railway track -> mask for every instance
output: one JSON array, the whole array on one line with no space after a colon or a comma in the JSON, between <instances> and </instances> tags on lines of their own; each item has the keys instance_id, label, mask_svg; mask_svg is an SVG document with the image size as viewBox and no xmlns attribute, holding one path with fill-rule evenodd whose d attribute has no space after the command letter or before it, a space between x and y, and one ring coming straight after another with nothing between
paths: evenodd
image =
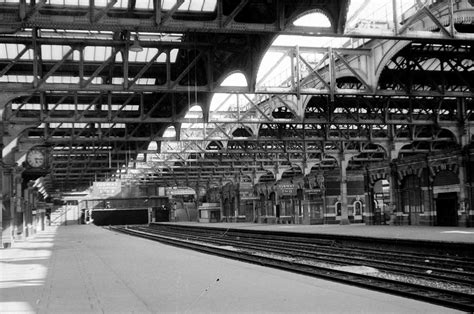
<instances>
[{"instance_id":1,"label":"railway track","mask_svg":"<svg viewBox=\"0 0 474 314\"><path fill-rule=\"evenodd\" d=\"M430 256L397 252L382 252L378 249L373 250L341 247L332 241L314 239L301 244L298 239L287 237L273 239L268 235L233 232L215 233L210 230L186 230L182 228L173 229L167 226L153 227L145 226L109 227L113 230L181 247L294 272L402 296L448 307L465 311L474 311L474 276L472 259L458 257ZM363 272L356 270L363 265Z\"/></svg>"}]
</instances>

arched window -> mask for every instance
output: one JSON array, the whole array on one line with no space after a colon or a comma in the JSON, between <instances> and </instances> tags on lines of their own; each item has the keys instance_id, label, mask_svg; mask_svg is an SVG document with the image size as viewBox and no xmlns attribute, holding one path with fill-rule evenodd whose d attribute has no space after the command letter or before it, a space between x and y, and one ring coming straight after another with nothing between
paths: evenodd
<instances>
[{"instance_id":1,"label":"arched window","mask_svg":"<svg viewBox=\"0 0 474 314\"><path fill-rule=\"evenodd\" d=\"M354 211L354 215L356 216L358 216L362 215L362 205L361 201L355 201L353 205Z\"/></svg>"},{"instance_id":2,"label":"arched window","mask_svg":"<svg viewBox=\"0 0 474 314\"><path fill-rule=\"evenodd\" d=\"M341 202L337 202L335 205L336 211L336 216L341 216L342 210L342 204Z\"/></svg>"},{"instance_id":3,"label":"arched window","mask_svg":"<svg viewBox=\"0 0 474 314\"><path fill-rule=\"evenodd\" d=\"M312 27L331 27L331 23L327 16L320 12L312 12L301 17L294 21L293 23L295 26Z\"/></svg>"}]
</instances>

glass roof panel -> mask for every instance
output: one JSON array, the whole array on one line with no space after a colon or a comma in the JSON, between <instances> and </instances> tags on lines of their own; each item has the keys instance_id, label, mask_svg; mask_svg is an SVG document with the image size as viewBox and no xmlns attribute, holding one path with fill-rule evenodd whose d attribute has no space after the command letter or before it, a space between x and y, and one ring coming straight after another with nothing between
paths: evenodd
<instances>
[{"instance_id":1,"label":"glass roof panel","mask_svg":"<svg viewBox=\"0 0 474 314\"><path fill-rule=\"evenodd\" d=\"M138 33L140 41L151 41L170 42L181 42L182 40L182 34L174 33L156 33L140 32Z\"/></svg>"},{"instance_id":2,"label":"glass roof panel","mask_svg":"<svg viewBox=\"0 0 474 314\"><path fill-rule=\"evenodd\" d=\"M308 14L301 17L296 20L293 24L296 26L301 26L320 27L331 27L331 24L327 16L322 13L318 12L314 12L309 14Z\"/></svg>"},{"instance_id":3,"label":"glass roof panel","mask_svg":"<svg viewBox=\"0 0 474 314\"><path fill-rule=\"evenodd\" d=\"M59 104L56 106L54 106L54 109L57 110L61 110L70 111L75 110L75 104ZM77 104L77 110L88 110L89 105L87 104Z\"/></svg>"},{"instance_id":4,"label":"glass roof panel","mask_svg":"<svg viewBox=\"0 0 474 314\"><path fill-rule=\"evenodd\" d=\"M71 2L67 0L49 0L48 3L48 4L55 5L64 5L66 1L67 2ZM77 1L75 1L70 5L77 5Z\"/></svg>"},{"instance_id":5,"label":"glass roof panel","mask_svg":"<svg viewBox=\"0 0 474 314\"><path fill-rule=\"evenodd\" d=\"M0 44L0 58L5 59L13 59L23 50L25 46L24 45L16 44ZM25 56L26 55L22 56L25 57Z\"/></svg>"},{"instance_id":6,"label":"glass roof panel","mask_svg":"<svg viewBox=\"0 0 474 314\"><path fill-rule=\"evenodd\" d=\"M136 81L136 84L141 85L155 85L156 79L154 78L141 78Z\"/></svg>"},{"instance_id":7,"label":"glass roof panel","mask_svg":"<svg viewBox=\"0 0 474 314\"><path fill-rule=\"evenodd\" d=\"M123 123L100 123L100 128L113 128L115 129L124 128L127 126Z\"/></svg>"},{"instance_id":8,"label":"glass roof panel","mask_svg":"<svg viewBox=\"0 0 474 314\"><path fill-rule=\"evenodd\" d=\"M183 4L179 7L178 11L184 11L203 12L212 12L215 10L216 6L216 0L185 0Z\"/></svg>"},{"instance_id":9,"label":"glass roof panel","mask_svg":"<svg viewBox=\"0 0 474 314\"><path fill-rule=\"evenodd\" d=\"M103 82L103 78L101 77L96 77L92 79L91 84L102 84ZM84 80L86 80L90 79L90 77L84 77Z\"/></svg>"},{"instance_id":10,"label":"glass roof panel","mask_svg":"<svg viewBox=\"0 0 474 314\"><path fill-rule=\"evenodd\" d=\"M140 9L153 9L153 1L151 0L139 0L141 1L137 1L135 5L135 8Z\"/></svg>"},{"instance_id":11,"label":"glass roof panel","mask_svg":"<svg viewBox=\"0 0 474 314\"><path fill-rule=\"evenodd\" d=\"M48 83L54 83L71 84L75 84L79 83L79 77L63 76L51 76L45 81Z\"/></svg>"},{"instance_id":12,"label":"glass roof panel","mask_svg":"<svg viewBox=\"0 0 474 314\"><path fill-rule=\"evenodd\" d=\"M42 45L41 47L42 59L45 60L61 60L66 53L71 49L69 46L59 45Z\"/></svg>"},{"instance_id":13,"label":"glass roof panel","mask_svg":"<svg viewBox=\"0 0 474 314\"><path fill-rule=\"evenodd\" d=\"M147 62L151 60L159 50L156 48L144 48L142 52L137 52L129 51L129 62ZM180 49L172 49L169 54L171 63L175 63L179 50ZM155 61L157 63L165 63L167 58L167 54L163 51ZM122 54L117 52L116 57L116 62L122 62ZM79 56L77 53L77 60ZM75 58L76 60L76 53Z\"/></svg>"},{"instance_id":14,"label":"glass roof panel","mask_svg":"<svg viewBox=\"0 0 474 314\"><path fill-rule=\"evenodd\" d=\"M114 111L120 110L125 111L138 111L139 106L137 105L126 105L126 106L122 108L122 105L111 104L111 110ZM101 110L105 110L104 111L108 110L108 105L104 104L101 106Z\"/></svg>"},{"instance_id":15,"label":"glass roof panel","mask_svg":"<svg viewBox=\"0 0 474 314\"><path fill-rule=\"evenodd\" d=\"M124 78L120 77L113 77L112 80L112 84L119 85L123 84L124 82Z\"/></svg>"},{"instance_id":16,"label":"glass roof panel","mask_svg":"<svg viewBox=\"0 0 474 314\"><path fill-rule=\"evenodd\" d=\"M209 12L213 12L216 7L216 0L185 0L178 9L178 11ZM145 9L149 10L153 9L153 0L141 0L136 2L135 8L140 9ZM167 11L171 10L176 4L178 0L162 0L161 3L162 10Z\"/></svg>"},{"instance_id":17,"label":"glass roof panel","mask_svg":"<svg viewBox=\"0 0 474 314\"><path fill-rule=\"evenodd\" d=\"M158 49L156 48L144 48L143 51L139 52L135 52L131 51L129 53L129 61L134 62L147 62L151 60L155 55L158 51Z\"/></svg>"},{"instance_id":18,"label":"glass roof panel","mask_svg":"<svg viewBox=\"0 0 474 314\"><path fill-rule=\"evenodd\" d=\"M393 28L393 0L352 0L348 12L346 27L347 30L364 28L369 29L386 29ZM415 12L413 8L415 7L417 0L396 0L395 3L397 11L397 17L399 24L402 19L405 15L411 16Z\"/></svg>"},{"instance_id":19,"label":"glass roof panel","mask_svg":"<svg viewBox=\"0 0 474 314\"><path fill-rule=\"evenodd\" d=\"M221 86L247 86L248 84L245 75L242 73L234 73L225 78L224 80L221 84Z\"/></svg>"},{"instance_id":20,"label":"glass roof panel","mask_svg":"<svg viewBox=\"0 0 474 314\"><path fill-rule=\"evenodd\" d=\"M0 82L17 83L29 83L33 82L33 76L21 75L4 75L0 77Z\"/></svg>"},{"instance_id":21,"label":"glass roof panel","mask_svg":"<svg viewBox=\"0 0 474 314\"><path fill-rule=\"evenodd\" d=\"M211 12L215 11L216 7L216 0L204 0L203 6L202 10L206 12Z\"/></svg>"},{"instance_id":22,"label":"glass roof panel","mask_svg":"<svg viewBox=\"0 0 474 314\"><path fill-rule=\"evenodd\" d=\"M52 128L76 128L74 129L84 128L88 126L88 124L86 123L63 123L59 122L57 123L49 123L49 127Z\"/></svg>"},{"instance_id":23,"label":"glass roof panel","mask_svg":"<svg viewBox=\"0 0 474 314\"><path fill-rule=\"evenodd\" d=\"M24 54L23 55L20 59L21 60L33 60L33 51L32 49L28 49L28 51Z\"/></svg>"},{"instance_id":24,"label":"glass roof panel","mask_svg":"<svg viewBox=\"0 0 474 314\"><path fill-rule=\"evenodd\" d=\"M178 8L178 10L183 11L189 11L191 2L190 0L185 0L182 5ZM198 1L194 1L192 2L196 2Z\"/></svg>"},{"instance_id":25,"label":"glass roof panel","mask_svg":"<svg viewBox=\"0 0 474 314\"><path fill-rule=\"evenodd\" d=\"M158 147L157 142L155 141L151 141L148 146L147 150L156 150ZM165 133L167 132L169 128L165 131ZM173 128L174 131L174 127L170 127Z\"/></svg>"},{"instance_id":26,"label":"glass roof panel","mask_svg":"<svg viewBox=\"0 0 474 314\"><path fill-rule=\"evenodd\" d=\"M165 10L169 10L173 8L173 6L178 2L175 0L162 0L162 9Z\"/></svg>"},{"instance_id":27,"label":"glass roof panel","mask_svg":"<svg viewBox=\"0 0 474 314\"><path fill-rule=\"evenodd\" d=\"M41 109L41 105L37 103L29 103L25 104L17 103L12 103L11 106L12 106L12 110L19 110L17 109L24 110L39 110Z\"/></svg>"},{"instance_id":28,"label":"glass roof panel","mask_svg":"<svg viewBox=\"0 0 474 314\"><path fill-rule=\"evenodd\" d=\"M95 0L94 3L96 7L104 7L106 6L108 1L106 0Z\"/></svg>"},{"instance_id":29,"label":"glass roof panel","mask_svg":"<svg viewBox=\"0 0 474 314\"><path fill-rule=\"evenodd\" d=\"M109 31L82 30L75 30L53 29L40 29L40 36L43 38L65 38L88 39L113 39L113 32ZM31 32L27 33L31 36Z\"/></svg>"},{"instance_id":30,"label":"glass roof panel","mask_svg":"<svg viewBox=\"0 0 474 314\"><path fill-rule=\"evenodd\" d=\"M172 49L170 52L170 62L172 63L176 62L176 60L178 53L179 49Z\"/></svg>"},{"instance_id":31,"label":"glass roof panel","mask_svg":"<svg viewBox=\"0 0 474 314\"><path fill-rule=\"evenodd\" d=\"M204 0L196 0L192 1L185 1L183 4L183 5L187 3L185 2L189 2L188 10L193 11L202 11L203 7Z\"/></svg>"},{"instance_id":32,"label":"glass roof panel","mask_svg":"<svg viewBox=\"0 0 474 314\"><path fill-rule=\"evenodd\" d=\"M163 137L167 137L174 138L176 137L176 131L174 127L175 126L169 126L165 131L163 135Z\"/></svg>"},{"instance_id":33,"label":"glass roof panel","mask_svg":"<svg viewBox=\"0 0 474 314\"><path fill-rule=\"evenodd\" d=\"M88 46L84 48L84 60L89 61L104 61L108 59L111 55L112 53L112 49L111 47L99 46Z\"/></svg>"},{"instance_id":34,"label":"glass roof panel","mask_svg":"<svg viewBox=\"0 0 474 314\"><path fill-rule=\"evenodd\" d=\"M165 53L161 53L157 59L156 58L156 62L161 63L162 63L166 62L167 54Z\"/></svg>"},{"instance_id":35,"label":"glass roof panel","mask_svg":"<svg viewBox=\"0 0 474 314\"><path fill-rule=\"evenodd\" d=\"M81 5L80 0L49 0L48 3L52 5L59 5L76 6Z\"/></svg>"},{"instance_id":36,"label":"glass roof panel","mask_svg":"<svg viewBox=\"0 0 474 314\"><path fill-rule=\"evenodd\" d=\"M116 4L113 6L117 8L121 8L125 9L128 8L129 2L128 0L118 0Z\"/></svg>"}]
</instances>

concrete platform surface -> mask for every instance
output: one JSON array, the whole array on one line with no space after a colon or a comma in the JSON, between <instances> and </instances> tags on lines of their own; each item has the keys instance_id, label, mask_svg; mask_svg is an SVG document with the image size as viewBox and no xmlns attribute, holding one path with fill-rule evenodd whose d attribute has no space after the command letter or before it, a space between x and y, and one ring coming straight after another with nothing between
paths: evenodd
<instances>
[{"instance_id":1,"label":"concrete platform surface","mask_svg":"<svg viewBox=\"0 0 474 314\"><path fill-rule=\"evenodd\" d=\"M246 223L209 223L187 222L172 222L167 224L188 225L208 227L222 228L260 230L277 231L282 231L321 234L330 234L343 235L380 238L403 239L408 239L432 241L470 243L474 243L474 228L456 227L417 226L368 225L362 224L338 225L307 225L285 224L268 224Z\"/></svg>"},{"instance_id":2,"label":"concrete platform surface","mask_svg":"<svg viewBox=\"0 0 474 314\"><path fill-rule=\"evenodd\" d=\"M131 237L91 225L73 225L49 228L28 241L15 243L13 248L0 250L0 313L200 313L205 312L230 313L387 313L452 313L457 311L421 302L313 278L164 245L153 241Z\"/></svg>"}]
</instances>

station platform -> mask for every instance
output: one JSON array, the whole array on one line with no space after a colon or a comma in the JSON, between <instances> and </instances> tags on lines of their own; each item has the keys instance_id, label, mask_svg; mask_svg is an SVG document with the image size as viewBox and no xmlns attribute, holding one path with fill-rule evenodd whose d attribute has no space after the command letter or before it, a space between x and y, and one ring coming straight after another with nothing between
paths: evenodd
<instances>
[{"instance_id":1,"label":"station platform","mask_svg":"<svg viewBox=\"0 0 474 314\"><path fill-rule=\"evenodd\" d=\"M233 313L400 313L457 313L453 310L426 303L359 288L223 258L165 245L157 242L129 236L92 225L70 225L57 227L52 226L23 242L16 242L12 248L0 250L0 313L200 313L204 312ZM259 226L263 228L274 227L283 228L288 226ZM337 226L323 228L328 230Z\"/></svg>"},{"instance_id":2,"label":"station platform","mask_svg":"<svg viewBox=\"0 0 474 314\"><path fill-rule=\"evenodd\" d=\"M166 224L170 224L196 226L212 228L262 230L266 231L295 232L315 234L336 235L354 236L372 238L394 239L399 240L416 240L440 242L465 243L474 243L474 228L458 227L417 226L376 225L355 224L343 225L333 224L335 225L309 225L287 224L268 224L246 223L211 223L189 222L171 222Z\"/></svg>"}]
</instances>

